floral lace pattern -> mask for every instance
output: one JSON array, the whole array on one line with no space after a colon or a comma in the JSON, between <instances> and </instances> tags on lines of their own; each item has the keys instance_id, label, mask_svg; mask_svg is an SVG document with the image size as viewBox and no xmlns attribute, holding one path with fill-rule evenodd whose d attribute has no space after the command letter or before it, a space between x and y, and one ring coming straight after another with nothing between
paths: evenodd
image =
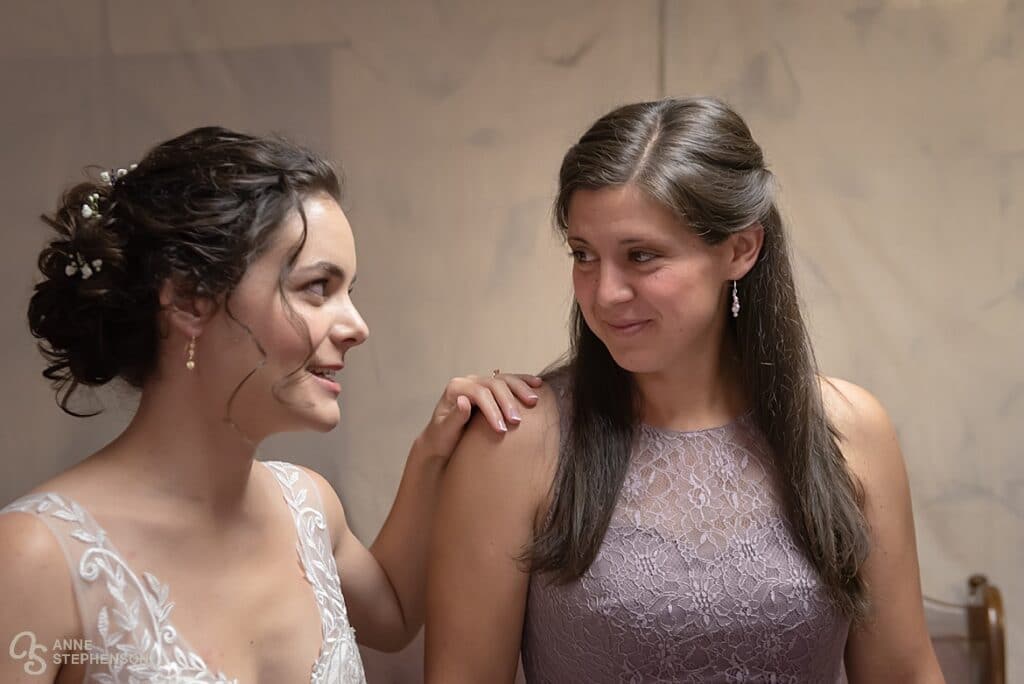
<instances>
[{"instance_id":1,"label":"floral lace pattern","mask_svg":"<svg viewBox=\"0 0 1024 684\"><path fill-rule=\"evenodd\" d=\"M175 604L169 600L169 587L148 571L136 575L110 541L106 533L81 505L66 497L50 492L25 496L0 509L0 514L11 512L31 513L46 523L60 543L68 560L88 647L88 663L83 681L92 684L239 684L221 672L213 673L175 628L170 619ZM349 625L337 571L323 514L307 502L307 488L297 486L301 471L287 463L271 462L266 464L278 480L294 518L299 539L296 547L307 579L312 586L321 613L324 641L311 673L311 684L364 684L365 679L353 632ZM301 475L311 489L316 487L305 475Z\"/></svg>"},{"instance_id":2,"label":"floral lace pattern","mask_svg":"<svg viewBox=\"0 0 1024 684\"><path fill-rule=\"evenodd\" d=\"M749 413L720 428L684 433L642 426L608 531L594 563L580 579L561 587L538 575L531 577L523 640L523 664L529 682L576 682L844 682L842 659L849 623L829 602L815 572L795 542L771 474L770 450Z\"/></svg>"},{"instance_id":3,"label":"floral lace pattern","mask_svg":"<svg viewBox=\"0 0 1024 684\"><path fill-rule=\"evenodd\" d=\"M365 676L353 629L349 623L337 568L322 508L309 504L307 488L296 488L301 472L296 466L282 462L264 462L278 480L294 518L299 538L297 549L307 579L312 586L320 610L323 628L323 645L312 675L312 683L364 684ZM313 498L318 496L314 484L310 481L309 485Z\"/></svg>"},{"instance_id":4,"label":"floral lace pattern","mask_svg":"<svg viewBox=\"0 0 1024 684\"><path fill-rule=\"evenodd\" d=\"M24 496L0 510L0 514L14 511L34 514L46 522L57 536L70 560L74 559L76 593L82 598L80 587L94 596L105 589L101 604L86 632L89 661L84 681L99 684L179 684L237 684L237 680L229 679L222 673L212 674L201 657L184 642L169 619L175 603L168 601L169 589L150 573L145 572L141 578L129 567L110 542L105 532L85 510L74 501L53 492ZM70 539L80 543L77 549Z\"/></svg>"}]
</instances>

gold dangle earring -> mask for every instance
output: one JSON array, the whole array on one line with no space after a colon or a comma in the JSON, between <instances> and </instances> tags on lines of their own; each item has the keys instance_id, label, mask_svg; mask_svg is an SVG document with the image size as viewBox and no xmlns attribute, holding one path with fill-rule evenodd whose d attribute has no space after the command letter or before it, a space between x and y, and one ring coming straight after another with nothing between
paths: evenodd
<instances>
[{"instance_id":1,"label":"gold dangle earring","mask_svg":"<svg viewBox=\"0 0 1024 684\"><path fill-rule=\"evenodd\" d=\"M192 336L189 343L188 343L186 352L187 356L185 365L188 370L191 371L195 369L195 349L196 337Z\"/></svg>"}]
</instances>

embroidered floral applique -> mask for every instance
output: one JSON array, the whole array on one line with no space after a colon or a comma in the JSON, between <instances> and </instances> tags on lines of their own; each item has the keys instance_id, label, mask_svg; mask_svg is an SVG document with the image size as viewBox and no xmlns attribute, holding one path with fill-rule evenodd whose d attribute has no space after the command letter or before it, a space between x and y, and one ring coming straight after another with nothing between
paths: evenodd
<instances>
[{"instance_id":1,"label":"embroidered floral applique","mask_svg":"<svg viewBox=\"0 0 1024 684\"><path fill-rule=\"evenodd\" d=\"M0 513L26 512L42 518L58 536L73 559L76 583L89 592L90 603L96 605L91 632L96 638L88 640L88 684L238 684L238 680L227 677L223 672L213 672L179 634L170 619L174 607L168 586L151 573L136 574L112 545L104 530L75 502L54 492L25 496L0 509ZM365 676L354 633L350 625L323 513L308 501L310 494L307 488L299 485L300 476L311 486L316 486L293 465L280 462L265 463L277 479L296 526L298 539L296 548L307 580L312 586L322 621L323 645L310 673L310 684L365 684Z\"/></svg>"},{"instance_id":2,"label":"embroidered floral applique","mask_svg":"<svg viewBox=\"0 0 1024 684\"><path fill-rule=\"evenodd\" d=\"M89 640L88 660L92 664L87 682L100 684L237 684L237 680L228 678L223 672L212 673L203 660L180 639L170 619L174 604L168 600L169 590L156 576L146 571L141 579L125 562L109 541L105 532L76 502L54 493L25 496L0 510L0 514L15 511L50 517L62 521L68 536L82 544L76 574L88 586L106 589L103 602L95 617L95 631L100 637L99 641Z\"/></svg>"},{"instance_id":3,"label":"embroidered floral applique","mask_svg":"<svg viewBox=\"0 0 1024 684\"><path fill-rule=\"evenodd\" d=\"M323 512L309 503L310 494L307 489L297 487L301 472L298 467L287 462L263 462L273 472L281 487L286 501L292 512L298 533L297 549L307 579L312 586L321 615L323 627L323 645L314 668L313 682L364 684L365 676L354 633L349 623L337 568Z\"/></svg>"}]
</instances>

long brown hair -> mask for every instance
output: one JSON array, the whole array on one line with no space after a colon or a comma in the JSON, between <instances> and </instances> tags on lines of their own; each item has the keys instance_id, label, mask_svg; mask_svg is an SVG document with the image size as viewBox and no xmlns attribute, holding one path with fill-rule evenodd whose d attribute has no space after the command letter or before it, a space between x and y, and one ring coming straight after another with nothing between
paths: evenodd
<instances>
[{"instance_id":1,"label":"long brown hair","mask_svg":"<svg viewBox=\"0 0 1024 684\"><path fill-rule=\"evenodd\" d=\"M861 507L864 493L844 462L839 446L840 435L823 407L816 362L798 304L782 220L774 201L774 180L745 122L723 102L710 98L667 99L627 105L600 118L565 155L560 172L554 219L563 238L567 231L569 203L574 191L634 184L671 211L711 245L759 221L764 228L764 242L756 264L737 285L744 312L731 322L726 334L734 335L741 362L742 380L753 404L753 416L772 449L786 511L798 543L818 572L828 594L843 613L857 620L867 613L867 591L859 571L868 549L867 525ZM553 372L567 374L570 395L549 523L537 536L527 554L535 572L549 572L557 582L580 577L592 563L603 540L627 469L638 420L637 392L633 376L619 366L586 323L577 303L572 310L572 337L568 360Z\"/></svg>"}]
</instances>

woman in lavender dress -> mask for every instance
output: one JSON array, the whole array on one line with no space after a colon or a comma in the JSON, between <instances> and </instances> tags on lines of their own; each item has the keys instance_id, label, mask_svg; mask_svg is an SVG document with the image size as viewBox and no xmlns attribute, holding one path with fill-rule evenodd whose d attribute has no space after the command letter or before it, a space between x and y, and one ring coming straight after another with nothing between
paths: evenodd
<instances>
[{"instance_id":1,"label":"woman in lavender dress","mask_svg":"<svg viewBox=\"0 0 1024 684\"><path fill-rule=\"evenodd\" d=\"M925 628L907 476L892 425L874 396L849 382L819 376L798 305L772 176L743 119L718 100L697 97L627 105L600 118L565 155L560 175L555 222L571 249L575 298L571 355L549 375L538 407L548 418L526 422L499 441L481 423L471 426L447 470L428 579L426 674L429 682L511 682L520 656L529 682L838 682L846 675L853 683L942 681Z\"/></svg>"}]
</instances>

